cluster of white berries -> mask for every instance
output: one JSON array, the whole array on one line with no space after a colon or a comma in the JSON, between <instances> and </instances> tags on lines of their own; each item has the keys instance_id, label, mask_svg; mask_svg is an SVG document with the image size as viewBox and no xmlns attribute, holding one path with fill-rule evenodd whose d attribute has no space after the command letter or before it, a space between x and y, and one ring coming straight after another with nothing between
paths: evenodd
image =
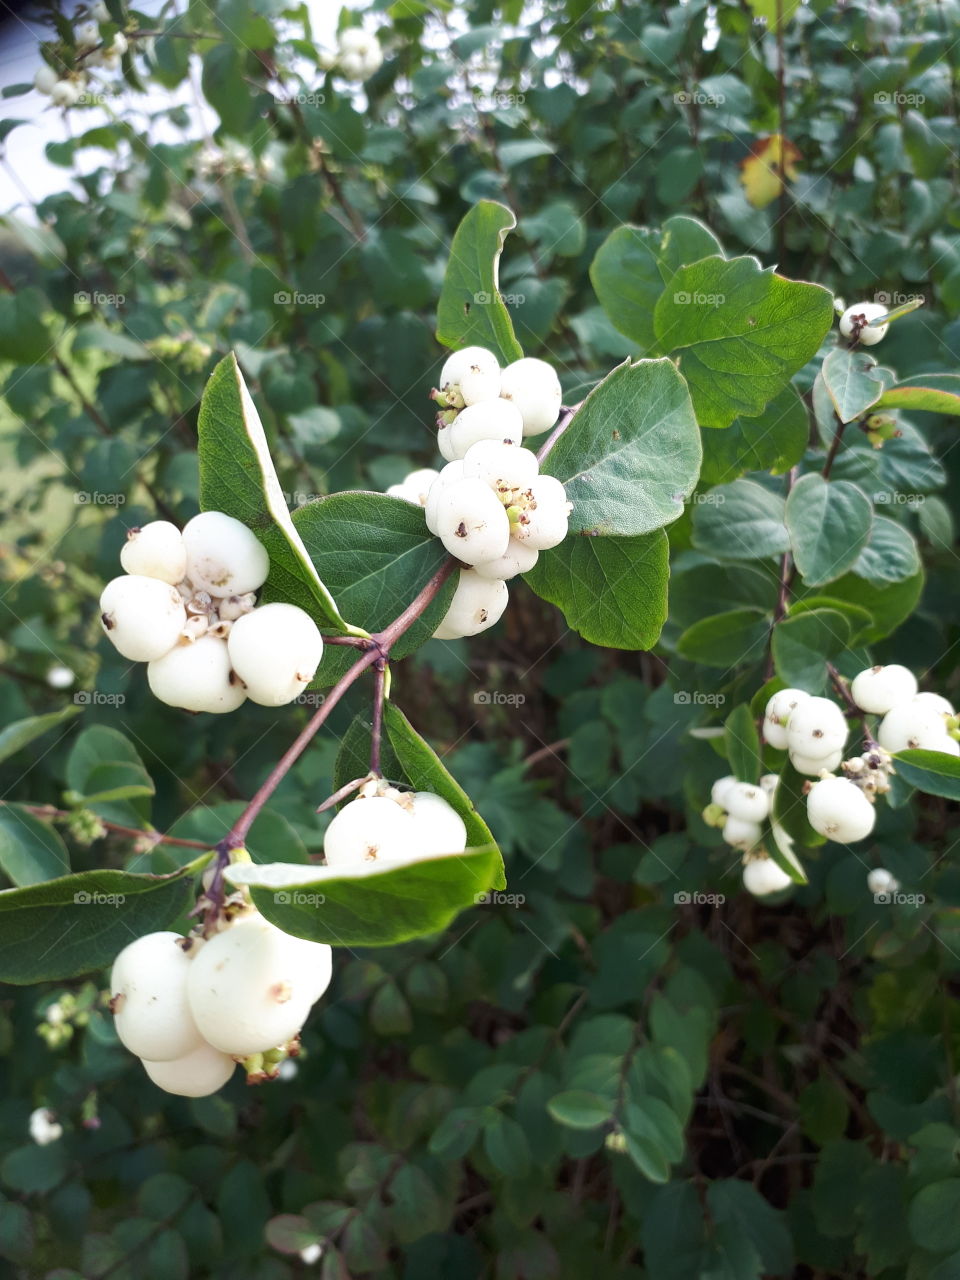
<instances>
[{"instance_id":1,"label":"cluster of white berries","mask_svg":"<svg viewBox=\"0 0 960 1280\"><path fill-rule=\"evenodd\" d=\"M876 325L872 323L890 311L889 307L883 304L868 302L860 302L846 308L840 317L839 326L840 333L847 338L856 338L862 346L872 346L881 341L888 331L889 324Z\"/></svg>"},{"instance_id":2,"label":"cluster of white berries","mask_svg":"<svg viewBox=\"0 0 960 1280\"><path fill-rule=\"evenodd\" d=\"M759 784L748 783L730 775L720 778L713 784L710 803L703 816L708 825L721 826L724 842L743 853L743 883L746 890L755 896L765 896L782 890L792 883L792 879L762 848L763 824L769 820L773 836L781 853L800 871L800 865L792 851L792 840L772 816L773 800L779 781L777 774L767 774L762 777Z\"/></svg>"},{"instance_id":3,"label":"cluster of white berries","mask_svg":"<svg viewBox=\"0 0 960 1280\"><path fill-rule=\"evenodd\" d=\"M371 78L383 64L383 51L376 36L358 27L349 27L340 32L336 54L320 52L319 63L323 70L335 70L347 80L359 83Z\"/></svg>"},{"instance_id":4,"label":"cluster of white berries","mask_svg":"<svg viewBox=\"0 0 960 1280\"><path fill-rule=\"evenodd\" d=\"M434 468L421 468L407 474L403 481L389 486L386 491L387 495L400 498L420 507L425 507L429 490L440 473Z\"/></svg>"},{"instance_id":5,"label":"cluster of white berries","mask_svg":"<svg viewBox=\"0 0 960 1280\"><path fill-rule=\"evenodd\" d=\"M941 695L931 692L919 692L916 677L907 667L897 664L868 668L853 680L850 690L854 702L865 712L883 717L877 730L877 741L884 750L891 753L913 748L920 748L960 756L960 722L951 703Z\"/></svg>"},{"instance_id":6,"label":"cluster of white berries","mask_svg":"<svg viewBox=\"0 0 960 1280\"><path fill-rule=\"evenodd\" d=\"M112 20L103 0L97 0L90 10L90 16L76 25L74 32L78 63L83 63L74 70L59 73L47 63L41 64L34 77L34 86L37 91L51 98L54 105L69 109L82 99L89 78L87 72L96 66L111 71L116 69L129 47L128 38L121 32L115 32L108 46L103 44L98 25Z\"/></svg>"},{"instance_id":7,"label":"cluster of white berries","mask_svg":"<svg viewBox=\"0 0 960 1280\"><path fill-rule=\"evenodd\" d=\"M146 662L148 682L155 696L168 705L198 712L225 713L237 709L248 697L262 706L280 706L295 700L312 681L323 652L323 638L310 616L294 605L279 603L257 606L255 594L269 575L269 558L262 544L243 523L221 512L203 512L189 521L182 532L168 521L156 521L130 531L120 558L125 574L108 583L99 600L104 633L123 656L134 662Z\"/></svg>"},{"instance_id":8,"label":"cluster of white berries","mask_svg":"<svg viewBox=\"0 0 960 1280\"><path fill-rule=\"evenodd\" d=\"M332 952L330 946L297 938L276 928L255 911L247 908L225 920L210 938L164 931L145 935L123 949L113 965L110 982L111 1005L119 1040L140 1059L150 1079L167 1092L195 1098L213 1093L229 1080L238 1062L244 1063L251 1083L278 1076L282 1061L298 1053L298 1036L312 1006L326 990L332 977Z\"/></svg>"},{"instance_id":9,"label":"cluster of white berries","mask_svg":"<svg viewBox=\"0 0 960 1280\"><path fill-rule=\"evenodd\" d=\"M526 357L501 370L495 356L485 348L469 347L450 356L442 368L439 388L433 394L438 406L438 447L447 464L431 482L424 501L426 525L463 566L453 600L435 635L443 640L475 635L493 625L503 613L508 599L506 581L533 568L540 552L558 546L567 534L570 505L562 484L553 477L540 475L537 455L522 446L523 438L544 432L557 421L562 393L556 372L544 361ZM412 473L403 485L422 484L426 473Z\"/></svg>"},{"instance_id":10,"label":"cluster of white berries","mask_svg":"<svg viewBox=\"0 0 960 1280\"><path fill-rule=\"evenodd\" d=\"M328 866L348 869L377 861L404 862L419 857L461 853L466 849L467 833L463 820L453 807L441 797L429 792L403 792L381 779L370 779L359 791L356 799L345 805L329 824L324 836L324 855Z\"/></svg>"}]
</instances>

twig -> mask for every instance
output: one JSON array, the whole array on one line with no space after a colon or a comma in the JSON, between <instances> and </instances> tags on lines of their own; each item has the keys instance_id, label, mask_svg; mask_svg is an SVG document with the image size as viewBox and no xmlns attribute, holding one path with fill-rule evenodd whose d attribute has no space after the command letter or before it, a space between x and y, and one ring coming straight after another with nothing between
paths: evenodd
<instances>
[{"instance_id":1,"label":"twig","mask_svg":"<svg viewBox=\"0 0 960 1280\"><path fill-rule=\"evenodd\" d=\"M151 828L139 829L101 820L103 825L110 833L139 840L148 839L153 847L162 844L205 851L211 849L209 843L167 836ZM66 820L73 816L72 811L59 809L51 805L29 805L16 802L0 801L0 806L6 807L13 803L39 819L53 822Z\"/></svg>"},{"instance_id":2,"label":"twig","mask_svg":"<svg viewBox=\"0 0 960 1280\"><path fill-rule=\"evenodd\" d=\"M381 656L375 664L375 685L371 733L370 772L377 777L382 777L381 762L381 744L385 694L386 672L386 660Z\"/></svg>"},{"instance_id":3,"label":"twig","mask_svg":"<svg viewBox=\"0 0 960 1280\"><path fill-rule=\"evenodd\" d=\"M542 464L581 406L583 402L571 407L561 406L560 415L557 422L546 441L541 447L537 454L538 461Z\"/></svg>"}]
</instances>

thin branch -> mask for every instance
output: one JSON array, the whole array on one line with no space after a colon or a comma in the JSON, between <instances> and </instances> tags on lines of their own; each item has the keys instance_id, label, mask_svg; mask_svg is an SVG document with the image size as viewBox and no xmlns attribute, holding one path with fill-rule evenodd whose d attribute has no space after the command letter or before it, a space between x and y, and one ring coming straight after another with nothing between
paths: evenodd
<instances>
[{"instance_id":1,"label":"thin branch","mask_svg":"<svg viewBox=\"0 0 960 1280\"><path fill-rule=\"evenodd\" d=\"M211 847L209 843L168 836L151 828L139 829L101 820L103 825L109 833L139 840L149 840L153 847L160 844L206 851ZM11 803L40 819L53 822L66 820L73 816L72 811L59 809L51 805L30 805L14 802L0 801L0 806L6 807Z\"/></svg>"},{"instance_id":2,"label":"thin branch","mask_svg":"<svg viewBox=\"0 0 960 1280\"><path fill-rule=\"evenodd\" d=\"M571 407L561 406L560 415L557 422L546 441L541 447L537 454L538 462L542 464L581 406L583 402Z\"/></svg>"},{"instance_id":3,"label":"thin branch","mask_svg":"<svg viewBox=\"0 0 960 1280\"><path fill-rule=\"evenodd\" d=\"M375 664L375 686L371 734L370 767L371 773L378 777L382 777L381 760L381 745L385 695L386 673L386 661L381 656Z\"/></svg>"}]
</instances>

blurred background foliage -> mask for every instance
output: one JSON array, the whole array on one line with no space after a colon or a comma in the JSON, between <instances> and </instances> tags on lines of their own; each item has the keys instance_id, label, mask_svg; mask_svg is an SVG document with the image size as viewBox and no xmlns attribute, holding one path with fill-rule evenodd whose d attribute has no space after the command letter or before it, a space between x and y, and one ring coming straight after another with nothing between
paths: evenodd
<instances>
[{"instance_id":1,"label":"blurred background foliage","mask_svg":"<svg viewBox=\"0 0 960 1280\"><path fill-rule=\"evenodd\" d=\"M681 629L765 590L761 575L692 552L688 514L669 529L675 554L670 623L655 654L589 650L549 607L521 587L503 624L474 643L430 644L396 671L397 698L471 794L507 854L511 900L478 907L441 936L387 951L341 954L333 990L311 1020L295 1077L193 1103L159 1094L117 1043L95 983L4 991L0 1000L0 1276L91 1277L380 1277L695 1277L960 1275L960 1128L955 1075L960 889L947 804L889 810L864 858L834 846L786 902L760 905L739 892L739 866L698 815L722 763L710 739L689 737L759 687L760 666L695 665L674 653ZM882 354L902 375L957 370L960 258L956 2L639 4L627 0L374 4L361 18L384 46L384 66L360 89L325 71L305 6L199 0L149 16L110 2L105 31L127 30L132 48L89 129L85 105L70 111L71 139L47 145L64 190L3 220L0 286L0 620L0 711L4 723L73 705L83 713L3 764L5 799L54 805L89 782L90 762L128 761L154 793L93 806L109 820L214 842L291 738L302 712L185 719L149 698L143 676L100 641L95 597L115 569L126 528L160 515L182 522L197 510L196 419L200 392L216 360L235 349L263 417L291 506L344 488L384 489L414 467L435 464L429 395L443 356L433 337L434 310L454 228L474 200L495 197L517 212L499 280L524 349L557 365L569 404L636 346L613 328L590 287L589 263L620 222L657 226L676 212L701 217L732 252L750 253L847 298L923 294L926 307L895 325ZM916 447L889 485L891 507L920 536L928 575L922 599L890 608L896 635L873 651L933 671L930 685L956 699L957 584L951 507L934 493L957 481L956 427L919 414ZM322 844L314 807L329 791L335 749L359 696L294 770L255 829L253 843L278 860L304 860ZM96 839L75 818L63 829L74 866L174 867L178 850ZM864 888L867 865L886 865L921 905L877 908ZM54 1109L65 1136L46 1146L30 1141L27 1117L39 1105ZM62 18L49 37L70 66L72 24ZM705 473L705 486L749 469L737 456ZM770 161L783 147L785 190Z\"/></svg>"}]
</instances>

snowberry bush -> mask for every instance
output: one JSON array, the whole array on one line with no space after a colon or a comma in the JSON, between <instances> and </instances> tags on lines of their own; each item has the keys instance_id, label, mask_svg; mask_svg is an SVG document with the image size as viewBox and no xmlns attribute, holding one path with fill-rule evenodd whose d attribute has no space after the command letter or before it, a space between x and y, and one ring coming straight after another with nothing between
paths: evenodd
<instances>
[{"instance_id":1,"label":"snowberry bush","mask_svg":"<svg viewBox=\"0 0 960 1280\"><path fill-rule=\"evenodd\" d=\"M5 1097L0 1113L0 1257L39 1275L478 1276L905 1276L943 1279L956 1265L957 901L952 806L960 797L956 567L947 481L956 477L958 251L949 232L954 160L952 5L860 8L679 5L484 7L469 15L408 5L344 11L328 49L317 45L306 14L214 5L153 18L107 0L51 27L32 98L67 130L47 153L79 173L74 188L3 224L13 263L0 274L0 365L14 522L0 547L6 622L0 657L0 756L10 775L0 808L0 1021ZM216 116L209 136L191 137L182 105L139 98L140 86L203 99Z\"/></svg>"}]
</instances>

